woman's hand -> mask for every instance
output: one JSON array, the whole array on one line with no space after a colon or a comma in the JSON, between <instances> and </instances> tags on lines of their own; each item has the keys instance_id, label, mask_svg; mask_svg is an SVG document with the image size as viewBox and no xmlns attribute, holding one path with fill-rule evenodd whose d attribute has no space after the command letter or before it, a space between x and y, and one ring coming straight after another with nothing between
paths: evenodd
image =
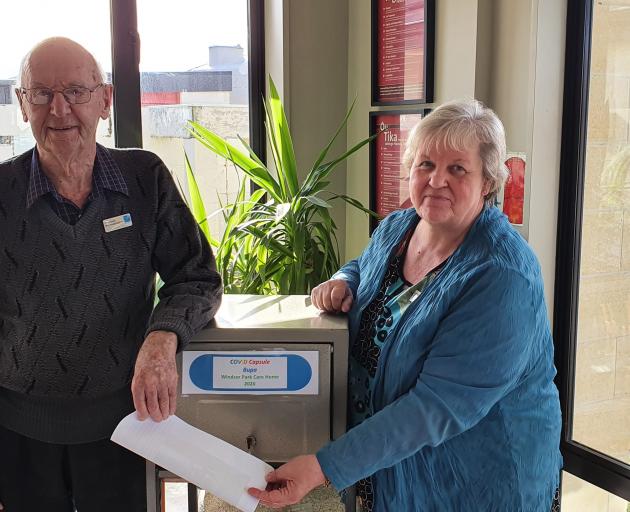
<instances>
[{"instance_id":1,"label":"woman's hand","mask_svg":"<svg viewBox=\"0 0 630 512\"><path fill-rule=\"evenodd\" d=\"M261 490L254 488L248 489L249 494L259 499L262 504L271 508L279 508L300 502L311 490L325 483L325 477L315 455L302 455L292 459L282 466L266 475L267 484L267 490Z\"/></svg>"},{"instance_id":2,"label":"woman's hand","mask_svg":"<svg viewBox=\"0 0 630 512\"><path fill-rule=\"evenodd\" d=\"M311 295L311 299L314 306L323 311L334 313L342 312L347 313L351 308L353 301L353 295L346 281L341 279L331 279L319 285L312 290Z\"/></svg>"}]
</instances>

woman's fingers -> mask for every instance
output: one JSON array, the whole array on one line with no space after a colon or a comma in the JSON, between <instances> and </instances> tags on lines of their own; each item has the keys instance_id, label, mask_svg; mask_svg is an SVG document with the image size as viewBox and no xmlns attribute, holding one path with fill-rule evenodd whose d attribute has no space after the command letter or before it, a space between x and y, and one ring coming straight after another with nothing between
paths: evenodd
<instances>
[{"instance_id":1,"label":"woman's fingers","mask_svg":"<svg viewBox=\"0 0 630 512\"><path fill-rule=\"evenodd\" d=\"M345 313L349 312L352 306L353 302L353 297L352 293L349 289L348 292L346 296L343 300L341 306L341 310Z\"/></svg>"},{"instance_id":2,"label":"woman's fingers","mask_svg":"<svg viewBox=\"0 0 630 512\"><path fill-rule=\"evenodd\" d=\"M268 490L264 490L252 488L248 489L248 493L258 499L266 506L273 508L278 508L297 503L303 499L306 494L319 485L323 484L325 479L315 455L305 455L294 458L265 476L268 483Z\"/></svg>"},{"instance_id":3,"label":"woman's fingers","mask_svg":"<svg viewBox=\"0 0 630 512\"><path fill-rule=\"evenodd\" d=\"M318 309L323 309L322 306L321 296L322 294L322 284L321 284L317 286L311 291L311 300L313 305Z\"/></svg>"},{"instance_id":4,"label":"woman's fingers","mask_svg":"<svg viewBox=\"0 0 630 512\"><path fill-rule=\"evenodd\" d=\"M324 282L313 289L311 295L311 299L314 306L321 310L328 312L338 312L342 311L347 312L352 304L352 293L344 280L336 279Z\"/></svg>"},{"instance_id":5,"label":"woman's fingers","mask_svg":"<svg viewBox=\"0 0 630 512\"><path fill-rule=\"evenodd\" d=\"M259 499L262 504L270 508L281 508L290 504L296 503L299 500L292 500L287 487L281 487L280 489L265 491L254 488L248 489L248 493L258 499Z\"/></svg>"},{"instance_id":6,"label":"woman's fingers","mask_svg":"<svg viewBox=\"0 0 630 512\"><path fill-rule=\"evenodd\" d=\"M331 306L332 310L336 312L341 310L343 300L347 296L348 288L344 281L342 281L335 284L332 288L330 294L331 302Z\"/></svg>"}]
</instances>

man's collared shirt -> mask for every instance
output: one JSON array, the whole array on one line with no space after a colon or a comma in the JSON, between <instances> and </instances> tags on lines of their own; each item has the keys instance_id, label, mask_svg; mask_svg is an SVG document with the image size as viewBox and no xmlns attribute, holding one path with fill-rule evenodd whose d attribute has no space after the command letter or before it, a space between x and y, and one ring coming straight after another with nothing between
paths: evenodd
<instances>
[{"instance_id":1,"label":"man's collared shirt","mask_svg":"<svg viewBox=\"0 0 630 512\"><path fill-rule=\"evenodd\" d=\"M54 211L62 220L71 225L76 224L91 201L103 194L104 189L129 195L127 184L118 166L109 154L106 148L97 143L92 179L92 190L84 207L81 208L59 194L50 180L43 171L40 164L37 148L33 150L27 194L27 208L31 207L37 200L45 196Z\"/></svg>"}]
</instances>

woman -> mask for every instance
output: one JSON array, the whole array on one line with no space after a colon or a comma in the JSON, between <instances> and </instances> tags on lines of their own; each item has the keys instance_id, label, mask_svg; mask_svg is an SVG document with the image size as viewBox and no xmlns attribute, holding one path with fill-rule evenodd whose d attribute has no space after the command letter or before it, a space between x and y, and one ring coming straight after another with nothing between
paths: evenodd
<instances>
[{"instance_id":1,"label":"woman","mask_svg":"<svg viewBox=\"0 0 630 512\"><path fill-rule=\"evenodd\" d=\"M504 129L496 114L475 100L446 103L421 121L410 135L403 161L409 169L409 189L413 208L395 212L382 221L362 255L312 291L313 304L325 312L348 312L351 342L349 389L349 431L314 455L298 456L268 475L269 491L249 491L267 506L278 507L297 502L314 487L329 481L337 490L356 484L364 511L550 511L561 468L559 441L561 421L558 394L554 384L553 350L539 265L532 251L500 211L492 206L506 177Z\"/></svg>"}]
</instances>

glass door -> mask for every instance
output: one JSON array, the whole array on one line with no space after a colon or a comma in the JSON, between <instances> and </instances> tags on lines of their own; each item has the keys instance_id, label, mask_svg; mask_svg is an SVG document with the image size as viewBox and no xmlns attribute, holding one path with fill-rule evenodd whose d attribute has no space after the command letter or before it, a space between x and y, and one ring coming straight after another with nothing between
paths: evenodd
<instances>
[{"instance_id":1,"label":"glass door","mask_svg":"<svg viewBox=\"0 0 630 512\"><path fill-rule=\"evenodd\" d=\"M582 217L582 237L580 261L580 276L572 439L607 455L626 465L630 463L630 141L630 5L626 1L596 1L593 7L591 58L589 78L588 113L585 154L584 199Z\"/></svg>"},{"instance_id":2,"label":"glass door","mask_svg":"<svg viewBox=\"0 0 630 512\"><path fill-rule=\"evenodd\" d=\"M558 381L562 397L564 426L562 445L566 471L572 474L563 478L562 509L568 511L586 510L583 503L597 503L597 508L587 508L603 512L627 511L630 497L630 3L626 0L587 0L568 3L564 117L558 241L554 330L557 347Z\"/></svg>"}]
</instances>

